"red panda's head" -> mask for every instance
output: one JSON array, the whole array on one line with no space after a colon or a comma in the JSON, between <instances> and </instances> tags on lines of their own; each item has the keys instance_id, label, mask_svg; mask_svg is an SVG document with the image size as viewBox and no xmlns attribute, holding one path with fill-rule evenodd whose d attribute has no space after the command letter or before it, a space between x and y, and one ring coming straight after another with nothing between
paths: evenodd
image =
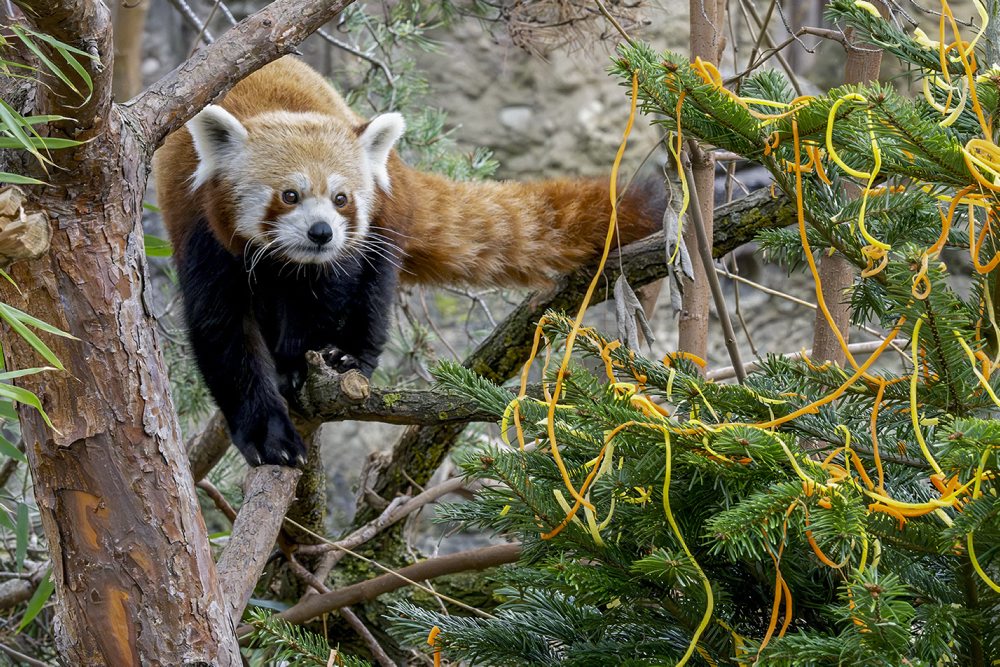
<instances>
[{"instance_id":1,"label":"red panda's head","mask_svg":"<svg viewBox=\"0 0 1000 667\"><path fill-rule=\"evenodd\" d=\"M222 191L229 201L219 209L232 218L220 226L231 231L243 247L249 245L299 263L330 263L352 250L364 246L378 190L388 192L391 186L386 161L404 129L403 117L396 113L384 114L357 128L346 127L338 119L318 113L268 112L241 121L220 106L210 105L187 123L199 161L191 186L194 191L207 184Z\"/></svg>"}]
</instances>

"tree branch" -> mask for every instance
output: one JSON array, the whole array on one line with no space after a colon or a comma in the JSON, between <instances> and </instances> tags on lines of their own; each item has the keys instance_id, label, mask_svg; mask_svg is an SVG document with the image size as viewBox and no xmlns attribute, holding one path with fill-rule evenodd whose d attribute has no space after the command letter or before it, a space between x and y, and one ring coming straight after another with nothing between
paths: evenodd
<instances>
[{"instance_id":1,"label":"tree branch","mask_svg":"<svg viewBox=\"0 0 1000 667\"><path fill-rule=\"evenodd\" d=\"M302 555L312 555L330 552L335 558L326 568L326 573L317 568L317 576L322 575L322 580L345 553L343 549L354 549L374 538L378 533L400 521L419 509L443 496L464 488L467 483L464 477L455 477L438 484L411 498L401 496L395 499L378 518L357 529L345 537L335 542L310 545L300 545L295 552Z\"/></svg>"},{"instance_id":2,"label":"tree branch","mask_svg":"<svg viewBox=\"0 0 1000 667\"><path fill-rule=\"evenodd\" d=\"M299 43L343 10L353 0L276 0L230 29L211 44L200 48L186 61L163 77L126 105L127 112L135 122L150 154L160 145L166 136L249 74L281 56L292 52Z\"/></svg>"},{"instance_id":3,"label":"tree branch","mask_svg":"<svg viewBox=\"0 0 1000 667\"><path fill-rule=\"evenodd\" d=\"M409 585L409 581L421 581L459 572L476 571L514 562L520 557L521 545L513 543L486 547L428 559L386 574L327 593L308 597L276 616L292 623L301 624L325 613L344 607L371 600L381 595ZM242 637L252 631L251 626L241 626L236 633Z\"/></svg>"},{"instance_id":4,"label":"tree branch","mask_svg":"<svg viewBox=\"0 0 1000 667\"><path fill-rule=\"evenodd\" d=\"M502 383L517 373L529 355L536 323L548 309L570 311L577 308L588 287L595 268L591 266L564 277L551 289L529 295L480 345L463 364L493 382ZM464 423L451 422L406 429L371 489L381 498L391 498L406 491L412 480L424 485L444 459L464 427ZM786 226L794 221L794 209L786 197L772 198L766 189L737 202L719 207L716 213L716 229L713 233L714 252L723 254L751 240L760 230ZM603 282L605 288L594 293L591 306L611 298L611 289L622 267L632 288L637 288L665 276L667 271L663 230L611 254L607 262ZM369 508L360 508L355 521L366 522L373 518L374 512Z\"/></svg>"},{"instance_id":5,"label":"tree branch","mask_svg":"<svg viewBox=\"0 0 1000 667\"><path fill-rule=\"evenodd\" d=\"M193 478L196 482L205 477L218 463L225 454L231 442L225 418L221 411L217 411L210 419L202 431L187 442L186 449L190 464Z\"/></svg>"},{"instance_id":6,"label":"tree branch","mask_svg":"<svg viewBox=\"0 0 1000 667\"><path fill-rule=\"evenodd\" d=\"M229 542L217 564L217 571L226 604L234 623L239 620L273 548L285 515L293 499L297 481L301 473L297 470L279 466L261 466L250 470L245 481L245 499L233 525Z\"/></svg>"}]
</instances>

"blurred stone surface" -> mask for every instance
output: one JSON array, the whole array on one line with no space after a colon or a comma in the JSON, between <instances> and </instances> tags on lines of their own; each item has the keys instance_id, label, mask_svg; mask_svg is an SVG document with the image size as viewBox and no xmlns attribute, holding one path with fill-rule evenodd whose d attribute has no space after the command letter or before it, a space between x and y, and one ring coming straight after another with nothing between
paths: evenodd
<instances>
[{"instance_id":1,"label":"blurred stone surface","mask_svg":"<svg viewBox=\"0 0 1000 667\"><path fill-rule=\"evenodd\" d=\"M608 174L628 115L628 87L607 74L614 41L592 42L548 53L544 59L515 47L498 26L490 33L475 19L468 19L449 30L432 35L441 45L436 51L416 54L418 67L426 73L432 93L426 102L446 110L460 148L470 151L480 145L491 149L501 164L497 177L527 179L551 176ZM326 425L322 430L329 480L331 531L350 523L359 471L370 452L391 448L402 428L380 424L351 422ZM812 310L740 285L741 313L760 353L795 351L811 343ZM149 83L183 60L192 49L196 33L168 3L153 3L146 35L143 73ZM465 298L444 292L427 292L429 309L441 317L441 335L462 356L490 325L482 313ZM687 3L676 0L656 0L644 9L645 28L635 33L660 50L686 51L688 35ZM798 270L791 278L748 248L739 253L740 272L747 277L814 302L812 280ZM337 81L351 56L314 37L299 48L306 59ZM623 164L623 175L631 172L655 146L664 129L639 116ZM676 321L667 304L661 303L652 322L657 342L642 352L658 359L676 347ZM710 327L709 363L712 368L729 365L717 319ZM421 520L422 550L434 551L445 528L428 526L429 509ZM588 323L609 332L615 331L613 310L605 305L588 314ZM517 296L484 296L497 320L519 300ZM393 371L410 363L396 350L388 351L382 366ZM264 3L258 0L228 4L238 19ZM733 319L744 360L754 358L738 319ZM190 4L200 17L209 16L214 0L195 0ZM733 282L722 279L732 315L736 316ZM441 545L446 550L466 548L470 542L450 538ZM210 26L216 35L224 31L227 22L218 14ZM826 44L822 63L837 62L837 54ZM452 356L446 346L438 342L433 344L440 359ZM754 188L763 185L759 174L744 175ZM733 73L732 55L727 51L723 72ZM647 168L652 174L663 158L656 154ZM155 214L148 221L148 231L159 232ZM749 44L741 45L740 62L747 57ZM468 311L475 320L470 326L462 322ZM734 24L742 31L742 16L736 15ZM156 202L152 190L147 200Z\"/></svg>"}]
</instances>

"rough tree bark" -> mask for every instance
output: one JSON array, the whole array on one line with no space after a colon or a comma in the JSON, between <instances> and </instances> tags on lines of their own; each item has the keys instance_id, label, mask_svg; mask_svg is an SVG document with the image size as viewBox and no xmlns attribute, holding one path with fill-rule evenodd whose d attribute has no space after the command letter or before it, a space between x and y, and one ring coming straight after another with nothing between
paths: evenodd
<instances>
[{"instance_id":1,"label":"rough tree bark","mask_svg":"<svg viewBox=\"0 0 1000 667\"><path fill-rule=\"evenodd\" d=\"M111 15L105 4L94 0L14 0L30 25L98 58L96 62L80 58L93 80L93 94L85 104L55 77L49 75L16 101L25 112L66 115L72 119L42 129L51 135L87 141L82 146L52 153L56 165L43 175L20 154L0 155L4 169L42 176L50 185L26 189L32 210L45 210L53 226L50 250L39 259L19 261L10 268L21 292L3 281L0 298L73 334L79 340L55 339L49 343L68 370L18 378L19 385L38 394L56 429L48 429L37 412L22 408L20 415L39 510L51 553L58 606L58 647L67 665L240 665L241 661L212 560L170 396L164 365L144 295L146 275L140 210L152 153L165 136L246 74L285 53L347 5L349 0L278 0L245 21L134 100L131 108L112 103L111 74L113 66ZM33 351L19 337L4 330L3 353L11 369L37 365Z\"/></svg>"},{"instance_id":2,"label":"rough tree bark","mask_svg":"<svg viewBox=\"0 0 1000 667\"><path fill-rule=\"evenodd\" d=\"M851 312L846 294L854 283L854 266L841 253L825 254L821 257L818 272L831 318L845 339L849 341ZM844 84L867 83L878 79L883 51L875 46L854 44L852 29L847 31L847 59L845 67ZM814 359L820 362L829 360L841 365L845 365L846 357L835 334L829 325L824 314L818 308L814 328L813 351ZM844 189L856 195L861 192L856 186L848 185ZM887 11L883 2L876 0L875 4L885 16Z\"/></svg>"},{"instance_id":3,"label":"rough tree bark","mask_svg":"<svg viewBox=\"0 0 1000 667\"><path fill-rule=\"evenodd\" d=\"M694 277L690 282L685 279L681 313L679 319L678 349L694 354L702 358L707 358L710 292L706 272L714 269L703 265L698 248L698 238L689 219L684 234L684 241L691 257ZM724 45L724 18L726 7L726 0L690 0L690 56L692 61L698 56L704 61L718 65ZM691 186L698 189L706 236L711 239L713 235L715 160L710 154L699 149L694 142L689 142L689 147L695 182Z\"/></svg>"}]
</instances>

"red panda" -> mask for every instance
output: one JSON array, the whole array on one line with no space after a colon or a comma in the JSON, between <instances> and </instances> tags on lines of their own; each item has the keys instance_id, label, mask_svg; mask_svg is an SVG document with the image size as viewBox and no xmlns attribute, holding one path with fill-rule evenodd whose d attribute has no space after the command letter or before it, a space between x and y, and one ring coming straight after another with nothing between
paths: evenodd
<instances>
[{"instance_id":1,"label":"red panda","mask_svg":"<svg viewBox=\"0 0 1000 667\"><path fill-rule=\"evenodd\" d=\"M355 367L370 377L386 340L389 308L397 282L538 287L592 259L603 246L611 209L608 184L604 179L563 179L534 182L457 182L408 167L392 149L405 127L400 114L386 113L367 121L354 113L322 76L296 58L285 56L237 83L218 105L208 106L166 141L153 160L159 203L174 251L191 340L201 373L227 421L235 444L251 464L302 464L306 450L290 421L282 397L292 400L305 375L304 352L332 346L339 350L332 363L339 371ZM659 227L664 206L641 192L629 192L619 205L618 224L622 244L644 237Z\"/></svg>"}]
</instances>

